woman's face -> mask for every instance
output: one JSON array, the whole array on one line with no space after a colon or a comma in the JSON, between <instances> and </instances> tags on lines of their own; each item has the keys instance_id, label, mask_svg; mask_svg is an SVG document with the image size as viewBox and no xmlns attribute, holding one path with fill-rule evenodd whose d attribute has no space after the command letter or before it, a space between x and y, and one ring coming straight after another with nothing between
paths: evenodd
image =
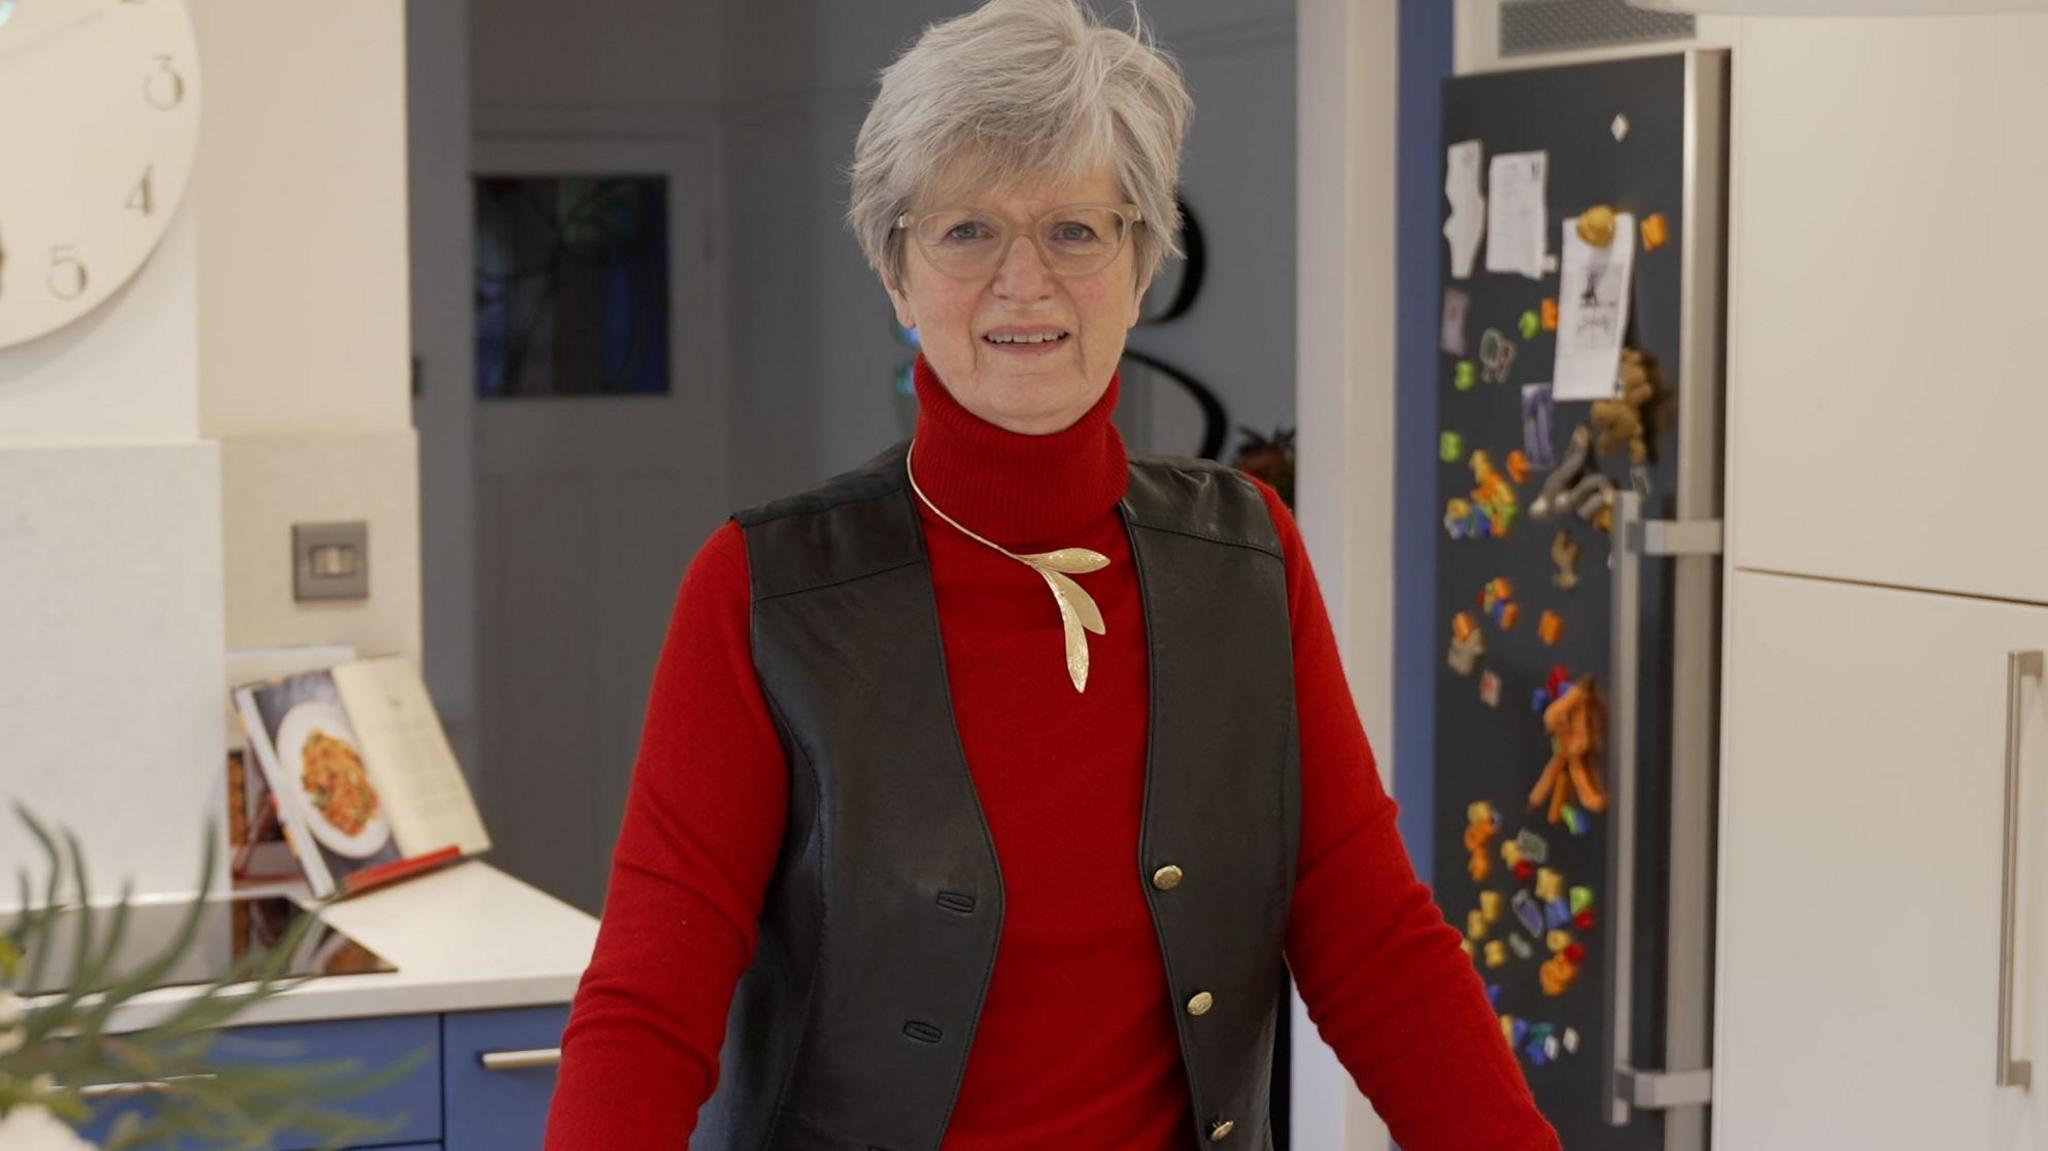
<instances>
[{"instance_id":1,"label":"woman's face","mask_svg":"<svg viewBox=\"0 0 2048 1151\"><path fill-rule=\"evenodd\" d=\"M1099 271L1083 277L1056 277L1024 230L1048 209L1069 204L1118 204L1127 200L1112 170L1104 166L1075 181L936 197L921 208L974 206L1006 219L1018 235L994 273L978 280L958 280L936 270L916 240L904 236L904 281L890 290L899 323L917 330L925 356L956 401L979 418L1021 434L1050 434L1070 426L1102 396L1123 353L1127 331L1137 320L1144 285L1136 281L1135 239L1128 238L1114 261ZM1000 337L1064 333L1049 343L1005 343Z\"/></svg>"}]
</instances>

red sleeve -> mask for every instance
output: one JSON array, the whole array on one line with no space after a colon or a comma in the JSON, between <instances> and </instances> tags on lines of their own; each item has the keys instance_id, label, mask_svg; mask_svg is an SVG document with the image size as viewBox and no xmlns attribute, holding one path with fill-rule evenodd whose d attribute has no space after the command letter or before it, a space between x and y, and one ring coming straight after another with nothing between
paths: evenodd
<instances>
[{"instance_id":1,"label":"red sleeve","mask_svg":"<svg viewBox=\"0 0 2048 1151\"><path fill-rule=\"evenodd\" d=\"M1302 818L1299 864L1287 942L1288 963L1311 1019L1405 1151L1484 1147L1499 1151L1556 1151L1558 1138L1538 1111L1455 929L1450 927L1413 870L1397 831L1395 803L1384 790L1341 665L1337 644L1297 525L1273 488L1260 484L1281 536L1286 565L1300 730Z\"/></svg>"},{"instance_id":2,"label":"red sleeve","mask_svg":"<svg viewBox=\"0 0 2048 1151\"><path fill-rule=\"evenodd\" d=\"M594 955L582 979L563 1040L564 1055L544 1143L548 1151L615 1151L620 1148L683 1147L717 1081L719 1052L735 987L753 954L764 895L774 867L786 819L786 763L753 667L750 643L750 591L744 537L730 520L702 547L683 580L658 666Z\"/></svg>"}]
</instances>

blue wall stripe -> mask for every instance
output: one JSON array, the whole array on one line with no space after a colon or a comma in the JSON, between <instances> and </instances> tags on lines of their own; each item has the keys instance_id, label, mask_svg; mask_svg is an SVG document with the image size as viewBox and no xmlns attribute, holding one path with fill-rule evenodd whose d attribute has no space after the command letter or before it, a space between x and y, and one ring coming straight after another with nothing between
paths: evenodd
<instances>
[{"instance_id":1,"label":"blue wall stripe","mask_svg":"<svg viewBox=\"0 0 2048 1151\"><path fill-rule=\"evenodd\" d=\"M1396 621L1394 630L1395 794L1401 805L1400 829L1418 873L1427 881L1432 875L1434 795L1434 575L1436 511L1437 341L1440 301L1438 246L1441 241L1443 159L1441 149L1442 83L1452 70L1453 4L1446 0L1400 0L1398 36L1397 253L1395 568Z\"/></svg>"}]
</instances>

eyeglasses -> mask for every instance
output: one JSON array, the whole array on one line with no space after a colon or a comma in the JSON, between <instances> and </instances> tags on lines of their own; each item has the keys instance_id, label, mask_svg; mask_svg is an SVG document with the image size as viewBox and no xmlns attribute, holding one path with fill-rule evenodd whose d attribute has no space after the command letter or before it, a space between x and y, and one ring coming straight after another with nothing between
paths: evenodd
<instances>
[{"instance_id":1,"label":"eyeglasses","mask_svg":"<svg viewBox=\"0 0 2048 1151\"><path fill-rule=\"evenodd\" d=\"M945 208L899 215L894 228L908 231L938 271L955 279L972 280L990 277L1006 259L1018 234L1028 234L1047 267L1060 277L1085 277L1106 268L1120 255L1132 227L1143 220L1136 204L1110 205L1075 204L1053 208L1030 223L1027 232L990 211L971 207Z\"/></svg>"}]
</instances>

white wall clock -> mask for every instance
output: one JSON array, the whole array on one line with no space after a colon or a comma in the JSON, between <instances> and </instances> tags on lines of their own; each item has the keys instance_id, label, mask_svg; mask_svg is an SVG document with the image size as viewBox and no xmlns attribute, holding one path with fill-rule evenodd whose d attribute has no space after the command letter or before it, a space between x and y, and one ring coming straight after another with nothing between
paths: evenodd
<instances>
[{"instance_id":1,"label":"white wall clock","mask_svg":"<svg viewBox=\"0 0 2048 1151\"><path fill-rule=\"evenodd\" d=\"M92 312L135 274L152 252L175 214L195 160L200 106L199 60L193 27L183 0L0 0L0 349L46 335Z\"/></svg>"}]
</instances>

